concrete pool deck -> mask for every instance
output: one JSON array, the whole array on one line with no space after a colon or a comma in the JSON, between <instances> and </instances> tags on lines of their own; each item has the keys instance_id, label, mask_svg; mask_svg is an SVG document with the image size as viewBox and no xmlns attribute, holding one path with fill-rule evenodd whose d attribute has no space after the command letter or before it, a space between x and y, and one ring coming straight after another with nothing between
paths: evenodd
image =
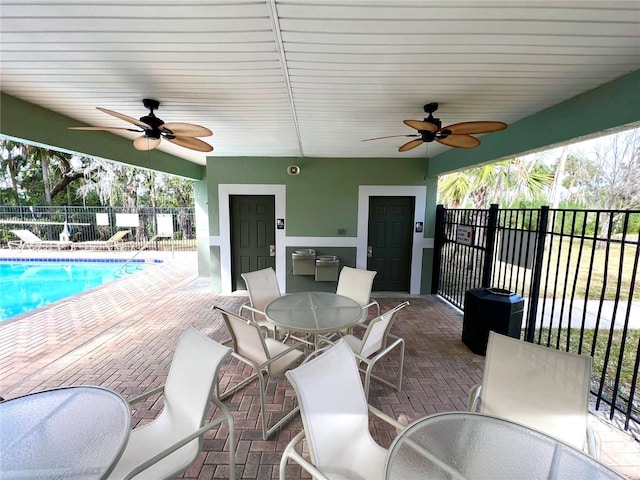
<instances>
[{"instance_id":1,"label":"concrete pool deck","mask_svg":"<svg viewBox=\"0 0 640 480\"><path fill-rule=\"evenodd\" d=\"M209 308L214 303L235 311L246 298L243 291L229 296L212 293L207 280L197 278L195 252L142 253L149 258L165 258L165 262L156 268L148 269L110 284L0 323L0 396L10 398L36 391L67 385L89 384L107 387L129 399L164 382L177 340L189 325L220 341L228 337L222 319ZM436 297L387 294L374 295L384 310L408 298L411 303L401 314L393 331L407 340L405 372L403 390L399 393L373 382L370 402L390 415L408 422L432 413L465 409L469 387L481 381L484 357L471 353L461 341L462 314ZM225 401L232 411L236 428L237 479L278 479L278 464L285 445L302 428L299 416L267 441L262 441L259 429L258 393L252 384ZM590 416L590 422L602 439L601 461L629 478L640 480L640 442L632 437L637 431L623 432L598 412ZM206 434L202 456L182 477L202 479L228 478L226 429L222 426ZM269 383L268 411L273 420L292 404L295 394L283 378ZM234 384L249 373L234 360L221 370L221 389ZM144 423L155 417L163 406L161 401L144 404L133 411L133 425ZM43 253L61 258L113 256L114 252L48 252ZM384 447L388 447L395 433L372 424L372 434ZM290 478L310 478L290 464ZM42 251L16 252L16 257L42 255ZM6 257L11 251L2 249L0 256ZM124 252L123 258L130 258L132 252Z\"/></svg>"}]
</instances>

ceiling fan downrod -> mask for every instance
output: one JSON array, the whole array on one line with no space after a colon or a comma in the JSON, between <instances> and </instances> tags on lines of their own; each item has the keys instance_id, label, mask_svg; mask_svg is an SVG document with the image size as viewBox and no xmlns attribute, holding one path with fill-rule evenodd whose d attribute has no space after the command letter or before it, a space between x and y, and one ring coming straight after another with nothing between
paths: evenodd
<instances>
[{"instance_id":1,"label":"ceiling fan downrod","mask_svg":"<svg viewBox=\"0 0 640 480\"><path fill-rule=\"evenodd\" d=\"M145 129L145 137L157 139L161 138L161 133L160 126L166 123L155 115L153 111L159 109L160 102L156 100L150 99L143 99L143 104L146 108L150 110L149 114L140 118L140 120L153 128L149 129Z\"/></svg>"},{"instance_id":2,"label":"ceiling fan downrod","mask_svg":"<svg viewBox=\"0 0 640 480\"><path fill-rule=\"evenodd\" d=\"M424 105L424 112L428 113L428 117L423 120L436 126L438 130L442 128L442 123L440 119L433 116L433 113L437 110L439 106L437 102L432 102ZM427 141L433 141L435 138L435 134L432 139ZM427 132L430 133L432 132Z\"/></svg>"}]
</instances>

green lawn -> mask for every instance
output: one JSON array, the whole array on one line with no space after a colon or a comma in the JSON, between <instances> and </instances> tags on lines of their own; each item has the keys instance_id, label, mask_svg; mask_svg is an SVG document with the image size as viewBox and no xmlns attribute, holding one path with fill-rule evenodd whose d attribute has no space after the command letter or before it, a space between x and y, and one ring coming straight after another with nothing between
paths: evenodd
<instances>
[{"instance_id":1,"label":"green lawn","mask_svg":"<svg viewBox=\"0 0 640 480\"><path fill-rule=\"evenodd\" d=\"M585 330L584 338L582 342L583 346L582 354L593 356L593 378L598 380L604 376L606 387L613 388L618 367L620 365L620 378L619 383L621 391L629 393L634 376L634 363L637 355L640 338L640 330L628 330L625 339L624 352L620 362L620 352L622 345L622 330L614 330L608 362L607 372L603 372L607 353L607 346L610 330L599 330L597 337L595 347L592 352L594 329ZM579 353L580 329L570 329L569 331L563 330L560 335L560 349L566 350L567 335L569 334L569 352ZM545 344L549 334L549 329L541 329L541 343ZM551 343L554 348L558 334L557 328L551 330ZM640 397L640 385L636 384L636 397ZM537 331L535 336L537 341L539 332ZM640 398L635 402L640 404Z\"/></svg>"},{"instance_id":2,"label":"green lawn","mask_svg":"<svg viewBox=\"0 0 640 480\"><path fill-rule=\"evenodd\" d=\"M619 289L621 301L629 298L632 285L635 257L638 246L629 243L625 245L623 258L621 259L621 244L611 244L609 250L595 247L593 241L585 243L580 250L579 241L566 239L559 243L556 237L552 245L547 241L543 266L540 297L564 296L565 292L568 298L575 289L575 298L594 300L600 300L601 296L606 300L614 300ZM523 291L529 293L532 270L519 267L512 267L519 272L519 278L524 280ZM636 272L633 300L640 301L640 272ZM503 268L510 272L511 265L503 265Z\"/></svg>"}]
</instances>

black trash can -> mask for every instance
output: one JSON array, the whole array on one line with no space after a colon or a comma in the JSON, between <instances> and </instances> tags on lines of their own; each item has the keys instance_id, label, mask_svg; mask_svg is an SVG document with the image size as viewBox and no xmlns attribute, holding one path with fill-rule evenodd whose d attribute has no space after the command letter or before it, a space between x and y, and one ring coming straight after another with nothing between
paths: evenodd
<instances>
[{"instance_id":1,"label":"black trash can","mask_svg":"<svg viewBox=\"0 0 640 480\"><path fill-rule=\"evenodd\" d=\"M520 338L524 306L524 299L519 295L504 289L488 288L479 288L466 291L465 298L462 335L462 342L473 352L480 355L485 355L490 330L515 338Z\"/></svg>"}]
</instances>

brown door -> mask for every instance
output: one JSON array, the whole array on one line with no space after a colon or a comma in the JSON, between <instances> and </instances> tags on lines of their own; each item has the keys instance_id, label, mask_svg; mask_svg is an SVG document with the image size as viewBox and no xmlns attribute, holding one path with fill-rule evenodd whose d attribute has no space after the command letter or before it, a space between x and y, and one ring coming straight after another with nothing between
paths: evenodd
<instances>
[{"instance_id":1,"label":"brown door","mask_svg":"<svg viewBox=\"0 0 640 480\"><path fill-rule=\"evenodd\" d=\"M378 275L374 278L373 291L409 291L411 267L411 257L413 233L414 206L415 202L414 197L397 197L382 196L378 197L370 197L369 207L368 256L367 269L376 271Z\"/></svg>"},{"instance_id":2,"label":"brown door","mask_svg":"<svg viewBox=\"0 0 640 480\"><path fill-rule=\"evenodd\" d=\"M241 276L242 273L275 266L275 197L270 195L232 195L230 199L231 242L232 258L231 265L232 290L244 290L246 287Z\"/></svg>"}]
</instances>

